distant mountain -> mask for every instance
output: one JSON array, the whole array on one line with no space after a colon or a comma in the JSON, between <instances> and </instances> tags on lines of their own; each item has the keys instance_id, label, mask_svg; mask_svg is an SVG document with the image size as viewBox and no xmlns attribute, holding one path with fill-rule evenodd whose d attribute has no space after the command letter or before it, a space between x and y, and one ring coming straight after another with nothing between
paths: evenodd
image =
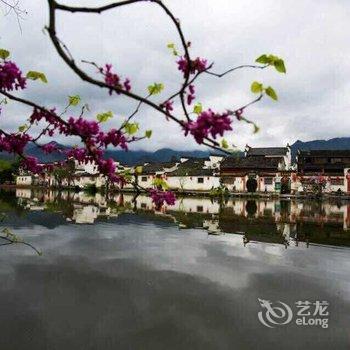
<instances>
[{"instance_id":1,"label":"distant mountain","mask_svg":"<svg viewBox=\"0 0 350 350\"><path fill-rule=\"evenodd\" d=\"M135 151L111 150L106 150L106 157L115 159L124 164L130 165L141 164L147 162L165 162L182 157L192 157L203 158L207 157L213 152L197 150L191 151L180 151L167 148L163 148L153 152L139 150ZM40 162L47 163L64 159L64 156L58 152L54 152L50 154L45 154L42 149L30 143L25 150L25 154L31 156L38 158ZM15 158L13 156L5 152L0 152L0 159L5 159L7 160ZM67 149L70 147L53 142L56 146L62 149Z\"/></svg>"},{"instance_id":2,"label":"distant mountain","mask_svg":"<svg viewBox=\"0 0 350 350\"><path fill-rule=\"evenodd\" d=\"M137 164L141 164L145 162L165 162L170 161L174 159L179 159L182 157L192 157L203 158L208 157L211 153L209 150L207 151L196 150L192 151L183 151L175 150L167 148L163 148L154 152L140 151L129 151L127 152L119 150L107 151L106 154L107 157L111 157L114 159L119 161L123 164L133 165Z\"/></svg>"},{"instance_id":3,"label":"distant mountain","mask_svg":"<svg viewBox=\"0 0 350 350\"><path fill-rule=\"evenodd\" d=\"M165 162L182 157L193 157L204 158L213 153L209 150L199 150L187 151L175 150L168 148L163 148L153 152L139 150L126 152L122 150L108 150L106 153L106 157L119 161L123 164L131 165L140 164L147 162ZM313 150L317 149L322 150L342 150L346 149L350 150L350 137L344 137L340 138L335 138L327 140L314 140L305 142L298 140L293 144L291 145L292 153L292 157L294 160L298 150ZM62 155L57 152L46 154L38 147L32 144L26 147L26 154L36 157L42 162L50 162L65 159ZM13 156L3 152L0 152L0 159L12 159ZM53 141L58 147L67 149L70 147L58 144Z\"/></svg>"},{"instance_id":4,"label":"distant mountain","mask_svg":"<svg viewBox=\"0 0 350 350\"><path fill-rule=\"evenodd\" d=\"M334 138L327 140L317 140L309 141L305 142L298 140L293 144L291 145L292 153L292 157L294 160L298 150L350 150L350 137L343 137L341 138Z\"/></svg>"}]
</instances>

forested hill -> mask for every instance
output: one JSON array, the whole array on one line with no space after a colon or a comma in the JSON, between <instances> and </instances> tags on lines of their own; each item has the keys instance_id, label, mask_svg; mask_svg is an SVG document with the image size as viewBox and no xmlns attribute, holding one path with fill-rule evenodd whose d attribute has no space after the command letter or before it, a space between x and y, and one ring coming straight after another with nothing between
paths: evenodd
<instances>
[{"instance_id":1,"label":"forested hill","mask_svg":"<svg viewBox=\"0 0 350 350\"><path fill-rule=\"evenodd\" d=\"M126 152L122 150L108 150L105 155L119 161L123 164L133 165L148 162L163 162L170 161L173 159L178 159L183 156L186 157L197 157L202 158L207 157L212 153L211 150L194 150L190 151L182 150L176 150L168 148L163 148L153 152L139 150ZM291 145L293 158L294 160L298 149L303 150L312 150L316 149L331 150L339 150L350 149L350 137L344 137L340 138L335 138L327 140L314 140L305 142L298 140L293 144ZM58 153L44 154L41 149L34 145L31 145L26 148L26 154L37 157L42 162L50 162L63 159L63 156ZM0 159L11 159L13 157L3 152L0 155ZM58 144L59 147L67 148L69 147ZM244 152L238 152L238 155L242 155ZM281 146L279 145L270 145L273 146Z\"/></svg>"}]
</instances>

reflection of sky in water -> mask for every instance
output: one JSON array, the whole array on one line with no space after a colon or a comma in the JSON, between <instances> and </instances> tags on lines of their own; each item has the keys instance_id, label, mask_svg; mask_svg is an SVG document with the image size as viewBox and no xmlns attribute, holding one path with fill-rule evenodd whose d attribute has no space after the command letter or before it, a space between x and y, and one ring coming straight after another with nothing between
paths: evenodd
<instances>
[{"instance_id":1,"label":"reflection of sky in water","mask_svg":"<svg viewBox=\"0 0 350 350\"><path fill-rule=\"evenodd\" d=\"M175 223L166 222L154 217L125 214L89 225L67 224L60 214L42 212L20 217L12 212L5 225L14 228L16 233L43 251L43 257L36 256L28 247L20 246L0 247L0 326L4 333L2 341L6 349L16 348L41 349L159 349L299 349L307 345L310 349L347 349L349 344L346 328L349 324L350 298L349 249L314 245L285 248L282 244L251 242L244 247L241 235L229 234L216 236L199 229L179 230ZM258 323L256 315L259 310L258 299L281 300L291 304L299 300L328 300L331 304L330 330L291 325L272 330L267 329ZM47 228L54 222L55 228Z\"/></svg>"}]
</instances>

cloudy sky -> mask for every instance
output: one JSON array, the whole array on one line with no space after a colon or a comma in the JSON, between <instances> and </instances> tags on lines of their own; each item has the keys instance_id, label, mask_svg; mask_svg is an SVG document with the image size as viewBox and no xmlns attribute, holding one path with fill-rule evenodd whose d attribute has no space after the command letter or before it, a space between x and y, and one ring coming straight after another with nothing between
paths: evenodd
<instances>
[{"instance_id":1,"label":"cloudy sky","mask_svg":"<svg viewBox=\"0 0 350 350\"><path fill-rule=\"evenodd\" d=\"M227 139L242 149L246 143L256 146L276 146L300 140L327 139L334 137L349 136L350 124L350 82L349 46L350 32L350 1L341 0L166 0L164 1L180 20L187 39L192 42L192 57L201 56L215 63L215 71L220 72L236 65L253 63L256 57L264 53L273 53L286 59L287 75L279 74L272 69L262 70L241 70L220 79L210 76L202 76L197 84L197 96L205 108L210 107L219 111L240 106L254 98L249 88L252 81L257 80L274 87L280 97L277 103L266 99L248 110L246 116L256 122L261 128L259 134L253 134L250 125L234 122L234 130ZM111 62L118 73L131 79L134 91L142 95L146 93L146 86L153 82L164 82L166 89L161 96L167 96L179 86L181 79L173 57L165 46L170 42L179 43L176 33L168 18L157 5L142 3L114 10L102 15L60 13L58 21L58 35L69 47L76 60L85 59L100 63ZM28 14L21 24L21 32L14 16L0 14L0 47L8 49L23 71L36 70L45 72L49 81L48 85L32 82L22 95L46 106L62 108L66 103L68 95L78 94L90 105L92 119L97 113L112 110L116 116L107 126L119 125L119 121L134 109L136 103L120 96L110 97L106 91L93 87L77 78L58 56L43 29L47 22L47 5L45 0L21 0L21 6L27 10ZM180 128L148 108L143 108L137 117L142 129L154 129L151 141L136 144L135 148L151 150L166 147L181 149L194 149L199 147L192 139L183 137ZM1 117L1 127L14 129L25 122L29 112L25 107L10 103ZM111 1L61 1L66 4L102 5ZM93 75L95 70L84 66ZM71 114L79 112L72 110Z\"/></svg>"}]
</instances>

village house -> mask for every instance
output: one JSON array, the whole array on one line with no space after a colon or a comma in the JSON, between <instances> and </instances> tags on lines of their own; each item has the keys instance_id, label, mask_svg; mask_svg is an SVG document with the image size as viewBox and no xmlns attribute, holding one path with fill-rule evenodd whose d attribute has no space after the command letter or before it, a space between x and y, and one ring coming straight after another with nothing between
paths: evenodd
<instances>
[{"instance_id":1,"label":"village house","mask_svg":"<svg viewBox=\"0 0 350 350\"><path fill-rule=\"evenodd\" d=\"M260 156L266 158L278 158L281 162L281 167L285 170L291 170L292 168L292 163L291 148L289 144L288 143L286 147L271 147L255 148L251 147L248 145L246 145L244 155L245 153L245 157L258 157Z\"/></svg>"},{"instance_id":2,"label":"village house","mask_svg":"<svg viewBox=\"0 0 350 350\"><path fill-rule=\"evenodd\" d=\"M220 173L222 184L231 192L264 192L275 193L288 192L290 180L290 173L292 168L291 155L291 150L289 146L283 147L253 148L247 145L245 149L244 157L228 157L223 160L221 164Z\"/></svg>"},{"instance_id":3,"label":"village house","mask_svg":"<svg viewBox=\"0 0 350 350\"><path fill-rule=\"evenodd\" d=\"M159 178L166 179L165 173L168 172L174 171L177 167L179 163L177 162L160 162L158 163L146 163L141 166L137 166L133 169L140 168L141 172L137 173L137 171L134 172L137 180L138 185L145 189L150 189L155 187L154 182L155 178Z\"/></svg>"},{"instance_id":4,"label":"village house","mask_svg":"<svg viewBox=\"0 0 350 350\"><path fill-rule=\"evenodd\" d=\"M16 177L16 185L19 186L31 186L33 182L33 176L29 174L21 174Z\"/></svg>"},{"instance_id":5,"label":"village house","mask_svg":"<svg viewBox=\"0 0 350 350\"><path fill-rule=\"evenodd\" d=\"M292 190L295 192L303 192L305 188L304 184L309 181L316 178L325 183L323 192L328 193L341 193L339 192L350 193L350 150L299 150L297 154L297 172L292 175Z\"/></svg>"},{"instance_id":6,"label":"village house","mask_svg":"<svg viewBox=\"0 0 350 350\"><path fill-rule=\"evenodd\" d=\"M208 192L213 189L220 187L220 164L223 158L219 156L211 156L208 158L182 158L181 161L176 170L167 173L165 178L170 189L184 192L188 191Z\"/></svg>"}]
</instances>

